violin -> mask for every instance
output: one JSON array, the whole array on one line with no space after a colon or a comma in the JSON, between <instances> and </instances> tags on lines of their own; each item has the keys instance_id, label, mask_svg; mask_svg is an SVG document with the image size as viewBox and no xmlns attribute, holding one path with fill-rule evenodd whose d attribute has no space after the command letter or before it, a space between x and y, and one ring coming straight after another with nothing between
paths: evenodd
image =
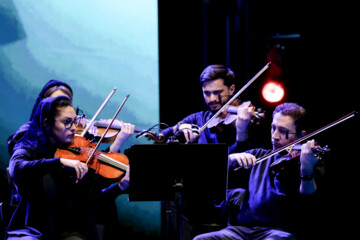
<instances>
[{"instance_id":1,"label":"violin","mask_svg":"<svg viewBox=\"0 0 360 240\"><path fill-rule=\"evenodd\" d=\"M217 127L221 132L221 124L228 125L228 124L232 124L237 118L237 114L238 108L243 107L251 107L255 109L255 106L250 102L252 101L241 102L241 100L237 99L236 99L231 103L230 103L228 107L224 109L224 110L218 117L214 119L208 124L208 128L210 128ZM261 119L265 118L265 112L260 108L259 107L256 111L252 111L251 114L251 123L254 124L259 124L261 120Z\"/></svg>"},{"instance_id":2,"label":"violin","mask_svg":"<svg viewBox=\"0 0 360 240\"><path fill-rule=\"evenodd\" d=\"M224 110L239 97L240 94L245 90L266 70L267 70L271 62L269 62L251 79L235 94L228 100L228 102L223 105L207 122L198 130L199 134L215 119L220 115L223 114ZM215 126L217 125L216 123Z\"/></svg>"},{"instance_id":3,"label":"violin","mask_svg":"<svg viewBox=\"0 0 360 240\"><path fill-rule=\"evenodd\" d=\"M287 150L289 154L287 154L273 162L270 166L270 171L274 174L276 175L282 171L289 168L289 167L300 164L301 146L301 144L297 144L292 147L292 148ZM313 150L313 154L317 159L322 160L323 156L330 151L330 150L327 145L325 147L321 147L318 145L316 145Z\"/></svg>"},{"instance_id":4,"label":"violin","mask_svg":"<svg viewBox=\"0 0 360 240\"><path fill-rule=\"evenodd\" d=\"M106 178L111 179L115 181L119 181L124 175L127 170L129 164L129 160L124 154L113 152L106 153L95 149L95 143L91 142L83 137L76 136L71 144L67 146L62 146L58 148L55 154L55 158L60 158L75 159L83 162L87 162L87 166L95 171L95 173L99 174ZM90 154L95 156L88 161L88 159Z\"/></svg>"},{"instance_id":5,"label":"violin","mask_svg":"<svg viewBox=\"0 0 360 240\"><path fill-rule=\"evenodd\" d=\"M308 139L328 129L354 117L359 114L355 111L353 111L348 114L329 124L313 132L295 140L295 141L275 150L270 153L265 155L257 160L256 165L275 155L283 151L287 151L289 153L272 164L272 169L276 174L280 170L284 170L288 164L293 162L289 160L295 159L299 159L301 152L298 143ZM315 157L322 157L325 153L330 151L327 146L323 148L315 146L314 151ZM241 168L236 168L235 171L236 171ZM299 163L299 161L296 162Z\"/></svg>"},{"instance_id":6,"label":"violin","mask_svg":"<svg viewBox=\"0 0 360 240\"><path fill-rule=\"evenodd\" d=\"M129 96L129 93L125 98L120 106L109 124L96 145L88 140L84 137L90 126L87 126L80 136L76 136L72 142L71 146L65 146L58 148L55 154L55 157L60 158L76 159L77 160L86 162L88 167L95 170L95 173L102 175L104 177L115 180L120 180L124 174L127 169L129 162L128 158L124 154L111 152L109 153L104 153L97 150L100 144L103 140L118 114L122 108ZM100 108L93 118L91 122L92 124L94 122L95 116L97 116L103 108L109 97L106 101ZM114 87L113 93L115 89Z\"/></svg>"},{"instance_id":7,"label":"violin","mask_svg":"<svg viewBox=\"0 0 360 240\"><path fill-rule=\"evenodd\" d=\"M97 142L104 133L109 124L106 120L101 120L97 121L94 121L92 125L92 126L89 127L86 137L92 139ZM113 123L104 137L103 142L105 143L109 143L114 142L118 133L121 131L121 127L120 123ZM76 126L76 134L80 135L89 124L91 124L89 119L88 121L85 116L81 116L81 120ZM144 136L149 140L155 140L156 138L156 133L142 129L135 128L134 131L136 133L140 133L144 132Z\"/></svg>"}]
</instances>

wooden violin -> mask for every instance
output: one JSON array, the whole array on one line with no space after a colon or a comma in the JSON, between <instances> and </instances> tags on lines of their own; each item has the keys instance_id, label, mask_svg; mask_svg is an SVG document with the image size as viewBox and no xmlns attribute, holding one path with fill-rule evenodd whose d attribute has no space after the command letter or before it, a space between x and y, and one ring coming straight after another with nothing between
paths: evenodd
<instances>
[{"instance_id":1,"label":"wooden violin","mask_svg":"<svg viewBox=\"0 0 360 240\"><path fill-rule=\"evenodd\" d=\"M255 109L255 106L250 102L252 101L241 102L241 100L237 99L235 99L228 107L224 109L224 110L218 117L214 119L208 124L208 128L210 128L217 127L220 131L221 129L221 125L219 124L223 124L226 125L234 123L234 122L237 118L237 112L240 107L250 107ZM265 118L265 112L260 108L259 107L256 111L252 111L251 114L251 123L258 124L259 124L262 119Z\"/></svg>"},{"instance_id":2,"label":"wooden violin","mask_svg":"<svg viewBox=\"0 0 360 240\"><path fill-rule=\"evenodd\" d=\"M98 141L100 138L104 133L106 129L109 125L109 120L104 120L94 121L92 125L88 128L88 132L86 136L88 138L90 138L94 140L94 141ZM121 130L121 125L117 119L117 122L114 122L110 127L103 140L104 143L110 143L115 141L117 135ZM76 134L81 135L81 134L88 125L91 124L90 120L86 119L87 118L83 116L79 122L76 126ZM147 132L143 134L148 140L155 140L156 138L156 133L142 129L135 128L133 132L137 133Z\"/></svg>"},{"instance_id":3,"label":"wooden violin","mask_svg":"<svg viewBox=\"0 0 360 240\"><path fill-rule=\"evenodd\" d=\"M313 132L302 137L297 139L291 143L288 144L280 148L275 150L270 153L265 155L258 159L257 158L256 165L275 155L281 152L286 151L289 153L282 158L272 164L272 169L274 172L278 172L279 170L283 170L287 163L289 163L291 159L295 159L300 156L300 151L298 147L294 147L298 144L334 126L351 118L356 116L358 113L354 111L350 113L331 123ZM323 154L329 151L328 147L321 148L317 146L314 149L314 153L318 155L317 156L321 158ZM236 171L241 168L238 168L234 169ZM291 150L296 150L294 151Z\"/></svg>"},{"instance_id":4,"label":"wooden violin","mask_svg":"<svg viewBox=\"0 0 360 240\"><path fill-rule=\"evenodd\" d=\"M85 139L85 135L89 128L89 126L87 126L80 136L75 137L71 145L62 147L57 150L54 157L73 159L86 162L88 167L95 170L95 173L99 174L107 178L115 180L120 180L127 168L129 162L127 157L123 154L110 152L111 153L104 153L97 150L99 146L103 140L113 122L125 103L129 96L129 93L125 98L120 106L109 124L96 145ZM97 112L96 117L100 112L105 104L103 104ZM90 121L93 122L95 117ZM107 102L110 97L105 101Z\"/></svg>"},{"instance_id":5,"label":"wooden violin","mask_svg":"<svg viewBox=\"0 0 360 240\"><path fill-rule=\"evenodd\" d=\"M287 154L273 162L270 166L270 171L274 174L276 175L282 171L283 171L288 168L295 165L299 165L300 163L301 148L301 144L297 144L292 147L292 148L287 150L289 154ZM331 150L327 147L329 146L321 147L318 145L316 145L313 150L313 152L314 156L320 160L322 159L325 154Z\"/></svg>"},{"instance_id":6,"label":"wooden violin","mask_svg":"<svg viewBox=\"0 0 360 240\"><path fill-rule=\"evenodd\" d=\"M64 158L78 160L83 162L87 162L87 166L95 171L96 174L99 174L106 178L116 181L119 181L124 175L127 170L128 164L129 166L129 161L126 155L120 153L112 152L106 153L95 149L95 143L88 140L83 137L76 136L70 145L58 148L55 154L55 158ZM95 155L88 161L90 155Z\"/></svg>"},{"instance_id":7,"label":"wooden violin","mask_svg":"<svg viewBox=\"0 0 360 240\"><path fill-rule=\"evenodd\" d=\"M199 128L199 134L213 121L220 115L223 114L224 110L239 97L240 94L245 90L268 68L271 63L272 62L269 62L251 79L235 94L228 100L228 102L223 105L201 128ZM216 123L215 125L217 125ZM186 143L188 143L187 141Z\"/></svg>"}]
</instances>

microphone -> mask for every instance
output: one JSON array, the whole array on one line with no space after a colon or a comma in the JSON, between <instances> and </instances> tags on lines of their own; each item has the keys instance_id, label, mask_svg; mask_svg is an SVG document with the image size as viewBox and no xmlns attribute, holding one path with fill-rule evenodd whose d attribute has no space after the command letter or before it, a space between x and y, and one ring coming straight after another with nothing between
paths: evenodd
<instances>
[{"instance_id":1,"label":"microphone","mask_svg":"<svg viewBox=\"0 0 360 240\"><path fill-rule=\"evenodd\" d=\"M149 128L138 133L135 137L138 138L145 134L145 133L149 133L151 130L157 126L162 125L166 125L164 126L169 127L167 124L163 123L157 123L159 124L154 124L156 125L152 126Z\"/></svg>"},{"instance_id":2,"label":"microphone","mask_svg":"<svg viewBox=\"0 0 360 240\"><path fill-rule=\"evenodd\" d=\"M135 137L138 138L142 136L144 134L149 132L152 128L151 126L150 128L149 128L138 133Z\"/></svg>"}]
</instances>

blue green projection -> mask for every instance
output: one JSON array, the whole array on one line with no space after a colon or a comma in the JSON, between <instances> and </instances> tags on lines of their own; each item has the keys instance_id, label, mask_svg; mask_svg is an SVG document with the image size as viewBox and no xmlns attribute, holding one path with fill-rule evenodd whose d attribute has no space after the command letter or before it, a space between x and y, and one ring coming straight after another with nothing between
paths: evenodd
<instances>
[{"instance_id":1,"label":"blue green projection","mask_svg":"<svg viewBox=\"0 0 360 240\"><path fill-rule=\"evenodd\" d=\"M57 79L68 83L74 91L74 106L78 106L90 120L114 87L118 88L97 119L112 118L127 94L131 95L116 119L136 124L136 128L145 129L159 123L158 33L157 0L136 0L128 1L106 0L101 1L95 0L44 0L34 1L6 0L0 2L0 116L1 139L0 146L0 166L3 171L8 165L9 156L7 152L6 141L7 137L17 130L19 126L28 121L35 99L45 83L51 79ZM117 199L120 221L132 228L134 232L144 231L157 236L160 230L160 202L129 202L126 195ZM152 143L145 139L132 137L123 147L122 151L134 144Z\"/></svg>"}]
</instances>

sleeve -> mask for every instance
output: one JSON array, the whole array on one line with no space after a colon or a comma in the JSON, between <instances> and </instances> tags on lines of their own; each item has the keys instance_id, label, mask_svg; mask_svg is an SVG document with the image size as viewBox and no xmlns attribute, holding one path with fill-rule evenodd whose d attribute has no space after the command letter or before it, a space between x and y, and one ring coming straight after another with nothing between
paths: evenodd
<instances>
[{"instance_id":1,"label":"sleeve","mask_svg":"<svg viewBox=\"0 0 360 240\"><path fill-rule=\"evenodd\" d=\"M300 182L298 168L294 168L293 171L289 169L287 170L289 175L283 179L282 185L284 188L284 183L290 183L288 187L292 188L285 191L288 199L284 199L283 204L279 204L280 206L285 205L280 210L287 219L289 226L293 227L292 231L297 235L305 239L309 236L308 234L318 230L319 224L324 221L323 217L326 213L327 209L325 204L327 200L325 199L324 170L323 162L318 162L314 170L315 182L317 186L317 190L310 194L301 194L299 191L299 186ZM297 179L292 185L291 182L295 175Z\"/></svg>"},{"instance_id":2,"label":"sleeve","mask_svg":"<svg viewBox=\"0 0 360 240\"><path fill-rule=\"evenodd\" d=\"M14 147L17 142L22 138L29 127L30 126L30 122L26 122L28 123L22 125L16 132L9 136L10 137L7 140L8 152L11 156Z\"/></svg>"},{"instance_id":3,"label":"sleeve","mask_svg":"<svg viewBox=\"0 0 360 240\"><path fill-rule=\"evenodd\" d=\"M250 149L251 147L250 141L248 140L243 142L237 141L235 143L229 147L229 154L236 153L245 152L245 151Z\"/></svg>"},{"instance_id":4,"label":"sleeve","mask_svg":"<svg viewBox=\"0 0 360 240\"><path fill-rule=\"evenodd\" d=\"M201 113L194 113L186 117L180 121L175 125L171 127L165 129L161 131L157 134L158 139L161 139L161 143L167 141L169 137L171 137L175 135L174 132L175 129L178 129L180 124L184 123L197 124L197 117L201 116L199 114Z\"/></svg>"},{"instance_id":5,"label":"sleeve","mask_svg":"<svg viewBox=\"0 0 360 240\"><path fill-rule=\"evenodd\" d=\"M157 134L158 139L160 139L160 137L164 139L162 142L166 141L168 138L174 135L173 130L174 127L171 127L167 128L161 131Z\"/></svg>"},{"instance_id":6,"label":"sleeve","mask_svg":"<svg viewBox=\"0 0 360 240\"><path fill-rule=\"evenodd\" d=\"M191 114L180 121L179 123L183 123L198 124L199 121L196 119L200 117L200 120L202 115L201 113L203 112L197 112L199 113L195 113Z\"/></svg>"},{"instance_id":7,"label":"sleeve","mask_svg":"<svg viewBox=\"0 0 360 240\"><path fill-rule=\"evenodd\" d=\"M102 192L103 196L106 198L110 199L110 198L114 199L118 196L124 193L128 193L127 192L123 192L118 185L119 184L113 184L108 187L103 189Z\"/></svg>"},{"instance_id":8,"label":"sleeve","mask_svg":"<svg viewBox=\"0 0 360 240\"><path fill-rule=\"evenodd\" d=\"M229 161L228 164L228 189L232 189L239 188L248 189L249 180L252 168L247 169L243 168L239 168L239 164L235 161ZM244 152L249 153L253 155L257 158L259 158L272 151L270 150L259 148L254 148L256 149L252 149L245 151L241 151ZM232 152L235 153L241 153L239 152Z\"/></svg>"},{"instance_id":9,"label":"sleeve","mask_svg":"<svg viewBox=\"0 0 360 240\"><path fill-rule=\"evenodd\" d=\"M44 174L48 172L52 169L60 168L62 166L60 162L60 158L53 158L47 159L43 158L34 160L30 151L23 149L17 149L13 154L10 160L9 167L9 173L11 177L16 181L20 181L23 179L27 179L35 174Z\"/></svg>"}]
</instances>

